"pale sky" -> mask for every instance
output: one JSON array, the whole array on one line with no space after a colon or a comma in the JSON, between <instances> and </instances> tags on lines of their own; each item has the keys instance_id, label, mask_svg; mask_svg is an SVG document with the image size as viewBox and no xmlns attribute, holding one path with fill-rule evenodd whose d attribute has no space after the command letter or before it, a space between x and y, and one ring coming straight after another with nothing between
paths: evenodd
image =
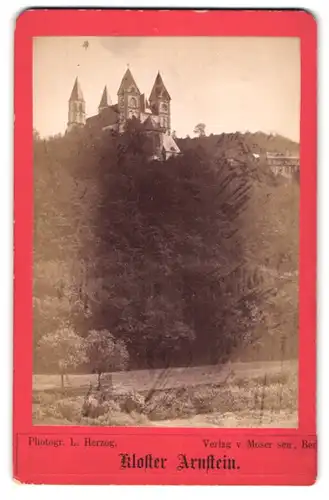
<instances>
[{"instance_id":1,"label":"pale sky","mask_svg":"<svg viewBox=\"0 0 329 500\"><path fill-rule=\"evenodd\" d=\"M106 83L113 104L117 102L117 91L128 64L140 91L148 98L158 71L160 71L171 98L171 124L179 137L192 136L194 127L199 122L206 123L206 133L258 131L281 134L299 142L300 112L300 47L298 38L198 37L118 37L101 38L87 37L43 37L34 39L34 90L33 103L34 109L33 126L43 137L64 132L67 124L68 102L75 78L79 77L86 104L87 117L96 114L103 89ZM90 43L87 50L81 46L86 39Z\"/></svg>"}]
</instances>

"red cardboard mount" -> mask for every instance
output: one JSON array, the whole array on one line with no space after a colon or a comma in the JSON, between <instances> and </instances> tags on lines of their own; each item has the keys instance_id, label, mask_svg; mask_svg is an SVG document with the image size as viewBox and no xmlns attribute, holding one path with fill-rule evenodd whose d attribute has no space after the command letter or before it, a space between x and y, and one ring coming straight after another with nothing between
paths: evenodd
<instances>
[{"instance_id":1,"label":"red cardboard mount","mask_svg":"<svg viewBox=\"0 0 329 500\"><path fill-rule=\"evenodd\" d=\"M16 22L15 41L15 210L14 353L14 417L13 436L14 458L14 477L23 483L82 484L282 484L311 485L316 478L315 374L316 346L315 338L316 298L316 30L316 22L310 13L303 11L249 11L212 10L199 12L191 10L74 10L48 9L44 10L28 10L20 14ZM32 367L33 195L32 106L33 59L32 42L34 37L47 37L51 36L107 36L190 37L194 36L245 37L296 37L300 39L301 55L301 107L300 150L301 166L300 189L299 392L299 423L297 429L242 429L95 427L63 426L33 426L31 413L32 403Z\"/></svg>"}]
</instances>

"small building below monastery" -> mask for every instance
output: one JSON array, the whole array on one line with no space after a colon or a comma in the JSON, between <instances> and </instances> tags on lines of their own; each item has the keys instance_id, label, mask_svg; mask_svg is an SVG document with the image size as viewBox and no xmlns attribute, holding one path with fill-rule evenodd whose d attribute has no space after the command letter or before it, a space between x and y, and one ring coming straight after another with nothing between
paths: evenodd
<instances>
[{"instance_id":1,"label":"small building below monastery","mask_svg":"<svg viewBox=\"0 0 329 500\"><path fill-rule=\"evenodd\" d=\"M300 159L299 155L290 155L289 153L285 154L266 153L266 157L267 163L274 174L275 175L280 175L289 179L300 172Z\"/></svg>"}]
</instances>

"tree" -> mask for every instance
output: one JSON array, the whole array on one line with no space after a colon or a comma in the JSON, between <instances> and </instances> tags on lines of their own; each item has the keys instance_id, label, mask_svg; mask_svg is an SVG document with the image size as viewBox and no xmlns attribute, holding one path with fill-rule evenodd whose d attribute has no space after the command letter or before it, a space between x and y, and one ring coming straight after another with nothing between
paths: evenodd
<instances>
[{"instance_id":1,"label":"tree","mask_svg":"<svg viewBox=\"0 0 329 500\"><path fill-rule=\"evenodd\" d=\"M251 339L255 317L255 303L259 305L261 284L254 270L244 272L238 270L245 265L241 238L242 222L239 217L249 201L249 178L242 167L231 167L225 159L216 160L201 147L165 162L150 162L141 152L138 141L127 139L124 154L115 161L116 154L103 153L98 165L102 172L102 178L96 237L102 241L104 257L98 260L100 267L98 271L109 291L103 295L103 325L117 337L124 340L135 366L152 368L223 361L228 357L235 345ZM109 274L104 273L105 263Z\"/></svg>"},{"instance_id":2,"label":"tree","mask_svg":"<svg viewBox=\"0 0 329 500\"><path fill-rule=\"evenodd\" d=\"M206 130L206 125L204 123L200 123L195 126L193 133L199 136L200 137L204 137L206 135L205 128Z\"/></svg>"},{"instance_id":3,"label":"tree","mask_svg":"<svg viewBox=\"0 0 329 500\"><path fill-rule=\"evenodd\" d=\"M250 211L251 195L249 161L250 155L239 134L217 136L178 140L183 155L165 161L150 161L149 149L154 134L146 135L132 119L124 134L113 136L107 132L93 134L85 128L77 134L35 142L35 266L43 272L35 271L36 332L40 333L51 323L53 329L58 328L53 323L53 316L69 319L81 336L87 336L88 332L105 330L112 333L113 337L124 342L129 353L131 367L158 367L216 362L227 359L235 348L251 341L255 323L261 323L259 312L264 304L263 285L254 269L258 264L247 260L246 241L254 238L250 232L255 222ZM222 153L227 147L238 150L238 165L233 167ZM253 204L257 218L257 197Z\"/></svg>"},{"instance_id":4,"label":"tree","mask_svg":"<svg viewBox=\"0 0 329 500\"><path fill-rule=\"evenodd\" d=\"M106 372L111 371L124 370L127 366L129 359L129 355L125 343L121 340L117 340L109 331L105 330L98 331L94 330L89 333L86 339L86 352L92 371L97 373L98 377L98 391L101 387L101 375ZM110 383L112 387L112 376L110 376Z\"/></svg>"},{"instance_id":5,"label":"tree","mask_svg":"<svg viewBox=\"0 0 329 500\"><path fill-rule=\"evenodd\" d=\"M245 361L253 359L268 360L281 359L282 355L279 339L286 334L285 354L287 360L298 356L298 257L299 235L299 184L296 178L290 183L273 175L266 161L266 150L285 154L287 147L291 153L298 154L299 145L281 136L271 137L261 132L244 134L238 133L216 135L190 141L183 139L178 139L178 144L183 154L196 153L200 142L209 158L217 158L219 165L233 159L237 172L244 169L250 180L249 199L240 216L240 224L237 235L243 249L241 260L250 269L257 269L262 278L264 290L271 290L271 295L266 301L260 300L258 307L262 307L263 312L253 336L259 340L248 347L244 342L238 342L234 355ZM227 330L232 331L235 319ZM260 157L255 161L254 152ZM235 292L232 298L240 296ZM205 299L205 303L209 303L209 299Z\"/></svg>"},{"instance_id":6,"label":"tree","mask_svg":"<svg viewBox=\"0 0 329 500\"><path fill-rule=\"evenodd\" d=\"M33 129L33 140L35 141L39 141L41 138L40 133L35 129Z\"/></svg>"},{"instance_id":7,"label":"tree","mask_svg":"<svg viewBox=\"0 0 329 500\"><path fill-rule=\"evenodd\" d=\"M59 372L61 379L61 387L64 388L64 375L67 375L68 371L77 367L86 361L85 348L84 339L77 335L70 326L64 326L56 331L56 332L44 335L40 340L38 344L38 355L44 359L46 363L55 368Z\"/></svg>"}]
</instances>

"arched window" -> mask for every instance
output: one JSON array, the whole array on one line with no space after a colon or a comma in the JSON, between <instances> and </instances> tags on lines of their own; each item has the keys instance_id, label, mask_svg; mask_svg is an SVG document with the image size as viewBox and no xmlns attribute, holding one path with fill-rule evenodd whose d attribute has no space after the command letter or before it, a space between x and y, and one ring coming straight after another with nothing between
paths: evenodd
<instances>
[{"instance_id":1,"label":"arched window","mask_svg":"<svg viewBox=\"0 0 329 500\"><path fill-rule=\"evenodd\" d=\"M162 104L161 102L160 108L162 112L166 112L168 111L168 107L166 103L164 101Z\"/></svg>"},{"instance_id":2,"label":"arched window","mask_svg":"<svg viewBox=\"0 0 329 500\"><path fill-rule=\"evenodd\" d=\"M137 108L137 99L135 97L131 97L129 101L129 103L130 107L135 108Z\"/></svg>"}]
</instances>

